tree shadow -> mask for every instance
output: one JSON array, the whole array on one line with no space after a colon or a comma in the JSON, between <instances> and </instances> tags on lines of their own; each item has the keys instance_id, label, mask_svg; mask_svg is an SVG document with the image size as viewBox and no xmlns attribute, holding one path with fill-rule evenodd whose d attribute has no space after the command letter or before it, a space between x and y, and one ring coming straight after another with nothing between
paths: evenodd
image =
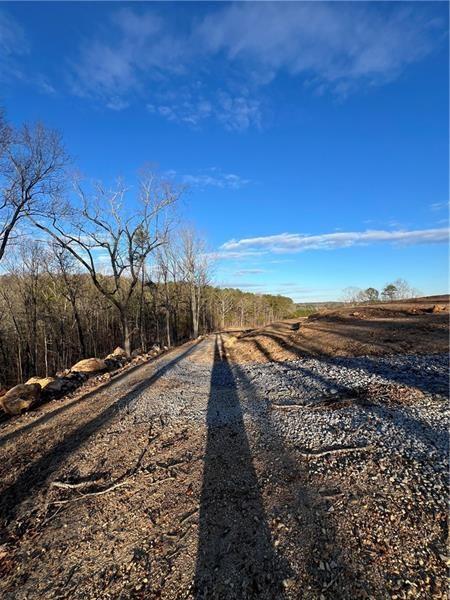
<instances>
[{"instance_id":1,"label":"tree shadow","mask_svg":"<svg viewBox=\"0 0 450 600\"><path fill-rule=\"evenodd\" d=\"M287 567L276 554L267 522L244 422L243 415L232 371L225 355L221 354L216 336L210 392L206 414L207 432L202 489L200 504L199 538L195 580L195 595L196 599L242 599L246 598L280 599L284 597L282 582L288 573Z\"/></svg>"},{"instance_id":2,"label":"tree shadow","mask_svg":"<svg viewBox=\"0 0 450 600\"><path fill-rule=\"evenodd\" d=\"M94 418L78 427L51 448L37 460L28 466L11 485L3 490L0 499L0 513L5 524L12 521L16 515L22 502L28 498L32 501L36 492L44 486L49 478L70 456L74 452L84 444L98 431L114 418L123 409L129 407L140 395L144 391L157 380L168 372L182 359L191 353L198 346L193 346L176 357L143 382L135 386L131 391L112 403Z\"/></svg>"}]
</instances>

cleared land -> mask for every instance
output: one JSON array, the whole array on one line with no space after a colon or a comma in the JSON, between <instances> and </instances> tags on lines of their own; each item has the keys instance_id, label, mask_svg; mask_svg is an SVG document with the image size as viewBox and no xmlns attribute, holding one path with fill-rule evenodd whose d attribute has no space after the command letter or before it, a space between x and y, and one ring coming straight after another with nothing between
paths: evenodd
<instances>
[{"instance_id":1,"label":"cleared land","mask_svg":"<svg viewBox=\"0 0 450 600\"><path fill-rule=\"evenodd\" d=\"M0 430L0 472L1 488L0 595L6 599L61 598L269 599L446 598L448 459L448 313L424 312L433 306L425 303L414 305L423 312L407 313L413 306L373 308L342 309L303 321L295 332L290 321L254 332L217 334L194 344L189 344L143 366L87 396L58 400L3 424Z\"/></svg>"},{"instance_id":2,"label":"cleared land","mask_svg":"<svg viewBox=\"0 0 450 600\"><path fill-rule=\"evenodd\" d=\"M322 312L303 319L278 322L263 328L249 331L229 332L227 346L235 362L243 362L289 360L311 356L338 356L383 355L405 353L414 353L418 354L448 352L449 346L448 323L449 319L448 304L448 296L439 296L429 299L352 307L348 306ZM299 326L299 330L292 330L295 326Z\"/></svg>"}]
</instances>

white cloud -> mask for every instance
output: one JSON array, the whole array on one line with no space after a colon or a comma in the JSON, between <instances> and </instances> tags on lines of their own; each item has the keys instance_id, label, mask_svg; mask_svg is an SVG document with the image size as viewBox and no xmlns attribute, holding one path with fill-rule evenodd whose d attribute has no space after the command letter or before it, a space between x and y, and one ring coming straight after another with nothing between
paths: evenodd
<instances>
[{"instance_id":1,"label":"white cloud","mask_svg":"<svg viewBox=\"0 0 450 600\"><path fill-rule=\"evenodd\" d=\"M339 94L349 92L357 80L367 79L372 83L384 81L396 75L406 66L427 54L434 44L433 33L438 25L422 7L390 6L382 11L376 6L364 3L339 4L331 3L235 3L208 15L199 28L199 35L205 47L214 53L224 52L229 60L240 60L253 69L253 76L265 82L283 70L291 75L306 74L315 86L332 85Z\"/></svg>"},{"instance_id":2,"label":"white cloud","mask_svg":"<svg viewBox=\"0 0 450 600\"><path fill-rule=\"evenodd\" d=\"M215 261L224 260L239 260L242 258L247 258L258 257L265 253L259 250L241 250L235 251L225 250L223 251L217 251L209 253L205 255L208 259Z\"/></svg>"},{"instance_id":3,"label":"white cloud","mask_svg":"<svg viewBox=\"0 0 450 600\"><path fill-rule=\"evenodd\" d=\"M150 113L159 115L172 122L183 123L196 128L206 121L212 119L218 121L229 131L243 131L252 126L261 127L262 114L261 101L250 98L242 94L234 95L221 91L210 91L206 97L206 91L190 90L182 89L176 97L170 92L162 93L158 95L160 103L147 103L147 109Z\"/></svg>"},{"instance_id":4,"label":"white cloud","mask_svg":"<svg viewBox=\"0 0 450 600\"><path fill-rule=\"evenodd\" d=\"M224 173L219 168L214 167L194 174L187 174L181 175L182 182L190 186L197 187L203 189L209 187L214 187L224 189L230 189L237 190L242 188L251 183L251 179L246 179L234 173ZM170 176L177 176L175 171L170 172Z\"/></svg>"},{"instance_id":5,"label":"white cloud","mask_svg":"<svg viewBox=\"0 0 450 600\"><path fill-rule=\"evenodd\" d=\"M123 99L116 97L112 97L111 99L107 101L106 106L108 108L115 111L121 111L125 109L129 106L129 103Z\"/></svg>"},{"instance_id":6,"label":"white cloud","mask_svg":"<svg viewBox=\"0 0 450 600\"><path fill-rule=\"evenodd\" d=\"M374 3L307 3L246 2L205 5L203 17L192 14L181 29L177 19L160 16L154 7L121 8L110 13L92 38L83 42L76 58L71 64L71 86L76 94L100 100L107 107L117 111L121 101L128 103L138 98L146 103L149 111L171 121L197 127L208 120L215 120L231 131L243 131L251 127L261 127L266 103L263 91L278 74L286 74L292 78L298 78L319 94L329 90L340 96L349 94L361 85L373 86L394 79L405 67L429 53L442 36L443 25L430 17L431 9L419 4L404 6L397 4L385 4L382 10Z\"/></svg>"},{"instance_id":7,"label":"white cloud","mask_svg":"<svg viewBox=\"0 0 450 600\"><path fill-rule=\"evenodd\" d=\"M225 256L229 252L235 255L240 252L267 253L294 253L309 250L327 250L379 243L393 243L405 245L411 245L431 243L448 243L449 233L449 228L432 229L409 231L401 230L397 231L369 230L362 232L338 232L316 235L294 234L286 233L275 235L250 238L238 240L231 240L223 244L219 249L221 254Z\"/></svg>"},{"instance_id":8,"label":"white cloud","mask_svg":"<svg viewBox=\"0 0 450 600\"><path fill-rule=\"evenodd\" d=\"M185 57L186 45L183 40L172 36L165 23L154 11L135 11L129 8L122 8L112 12L109 19L102 25L96 37L84 41L80 48L78 57L72 63L71 83L73 92L81 96L89 96L103 99L107 101L125 94L142 92L148 83L147 76L156 81L164 73L169 74L179 71L178 61Z\"/></svg>"}]
</instances>

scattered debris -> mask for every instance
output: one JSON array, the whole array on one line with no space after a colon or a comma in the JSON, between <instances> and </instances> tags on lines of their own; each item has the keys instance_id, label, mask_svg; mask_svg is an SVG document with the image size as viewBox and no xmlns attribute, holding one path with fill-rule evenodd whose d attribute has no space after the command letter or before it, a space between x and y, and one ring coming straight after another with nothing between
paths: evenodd
<instances>
[{"instance_id":1,"label":"scattered debris","mask_svg":"<svg viewBox=\"0 0 450 600\"><path fill-rule=\"evenodd\" d=\"M0 575L1 597L46 597L50 585L54 597L93 598L276 598L295 599L445 598L448 555L446 547L448 480L448 358L447 354L340 357L311 357L287 362L235 363L212 337L126 373L92 393L88 399L44 404L38 411L4 423L0 429ZM89 379L92 386L104 374Z\"/></svg>"}]
</instances>

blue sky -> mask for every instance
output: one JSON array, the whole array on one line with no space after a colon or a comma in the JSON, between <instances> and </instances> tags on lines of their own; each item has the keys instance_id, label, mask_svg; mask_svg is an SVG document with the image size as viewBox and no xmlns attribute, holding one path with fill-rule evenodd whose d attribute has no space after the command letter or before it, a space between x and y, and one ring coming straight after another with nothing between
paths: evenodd
<instances>
[{"instance_id":1,"label":"blue sky","mask_svg":"<svg viewBox=\"0 0 450 600\"><path fill-rule=\"evenodd\" d=\"M300 301L338 299L346 286L379 287L400 276L427 294L447 291L448 159L448 3L306 3L88 3L4 3L0 4L0 99L13 123L39 119L62 131L69 152L84 175L108 182L120 174L132 184L140 167L148 161L159 164L160 170L190 185L182 212L206 237L215 261L216 282L250 291L282 293Z\"/></svg>"}]
</instances>

